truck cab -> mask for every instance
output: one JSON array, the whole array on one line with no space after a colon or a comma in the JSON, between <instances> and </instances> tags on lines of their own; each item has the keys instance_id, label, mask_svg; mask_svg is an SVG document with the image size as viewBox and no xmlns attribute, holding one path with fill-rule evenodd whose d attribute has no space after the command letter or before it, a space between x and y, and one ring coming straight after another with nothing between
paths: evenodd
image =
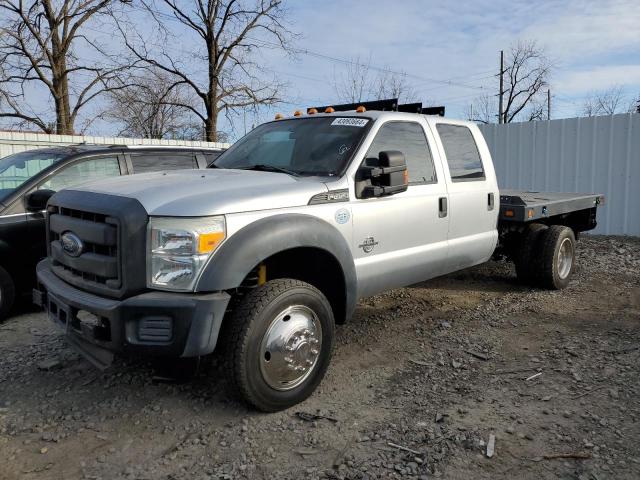
<instances>
[{"instance_id":1,"label":"truck cab","mask_svg":"<svg viewBox=\"0 0 640 480\"><path fill-rule=\"evenodd\" d=\"M204 171L160 172L93 182L54 194L47 205L48 257L37 265L38 286L33 299L47 310L50 318L64 328L69 341L98 366L107 367L115 353L136 351L150 356L195 357L217 352L225 363L230 383L245 401L263 411L281 410L304 400L317 387L328 367L335 338L335 325L348 321L361 298L479 264L492 257L501 238L505 240L512 258L527 266L538 250L529 248L526 256L517 254L530 229L524 221L499 228L500 196L490 153L478 128L474 123L415 113L392 111L338 111L329 107L324 114L314 111L265 123L234 144ZM557 242L574 234L550 225L554 219L544 218L538 224L555 232L551 264L558 263ZM565 281L573 270L573 250L567 250L569 270L563 270Z\"/></svg>"}]
</instances>

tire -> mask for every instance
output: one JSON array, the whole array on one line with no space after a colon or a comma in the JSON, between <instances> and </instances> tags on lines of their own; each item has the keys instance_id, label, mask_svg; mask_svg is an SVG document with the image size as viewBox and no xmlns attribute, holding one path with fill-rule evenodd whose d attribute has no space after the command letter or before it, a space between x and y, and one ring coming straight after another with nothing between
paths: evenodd
<instances>
[{"instance_id":1,"label":"tire","mask_svg":"<svg viewBox=\"0 0 640 480\"><path fill-rule=\"evenodd\" d=\"M514 261L518 280L523 284L534 285L537 279L537 267L536 258L540 252L541 237L548 228L545 224L531 224L523 233L518 250L514 256Z\"/></svg>"},{"instance_id":2,"label":"tire","mask_svg":"<svg viewBox=\"0 0 640 480\"><path fill-rule=\"evenodd\" d=\"M567 287L570 281L575 268L576 262L575 256L576 244L575 236L572 229L568 227L559 225L553 225L548 228L541 237L540 254L538 257L538 279L541 286L545 288L558 290Z\"/></svg>"},{"instance_id":3,"label":"tire","mask_svg":"<svg viewBox=\"0 0 640 480\"><path fill-rule=\"evenodd\" d=\"M5 319L12 307L15 299L15 287L12 279L6 270L0 267L0 321Z\"/></svg>"},{"instance_id":4,"label":"tire","mask_svg":"<svg viewBox=\"0 0 640 480\"><path fill-rule=\"evenodd\" d=\"M294 279L276 279L257 287L244 297L225 323L221 337L224 353L225 370L230 384L244 401L259 410L269 412L282 410L301 402L311 395L323 378L329 365L335 341L335 324L332 309L326 297L312 285Z\"/></svg>"}]
</instances>

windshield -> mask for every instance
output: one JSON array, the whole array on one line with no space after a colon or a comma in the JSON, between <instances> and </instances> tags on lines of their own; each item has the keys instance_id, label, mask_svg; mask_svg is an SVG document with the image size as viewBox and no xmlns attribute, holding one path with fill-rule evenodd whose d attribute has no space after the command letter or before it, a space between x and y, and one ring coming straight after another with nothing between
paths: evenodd
<instances>
[{"instance_id":1,"label":"windshield","mask_svg":"<svg viewBox=\"0 0 640 480\"><path fill-rule=\"evenodd\" d=\"M61 153L46 152L38 151L28 151L11 155L0 159L0 202L6 199L10 194L27 181L48 167L62 159L65 155Z\"/></svg>"},{"instance_id":2,"label":"windshield","mask_svg":"<svg viewBox=\"0 0 640 480\"><path fill-rule=\"evenodd\" d=\"M361 117L316 117L299 119L281 120L261 125L234 144L231 148L221 155L211 166L220 168L239 169L251 168L274 171L284 171L299 175L309 175L330 176L339 174L349 161L372 121Z\"/></svg>"}]
</instances>

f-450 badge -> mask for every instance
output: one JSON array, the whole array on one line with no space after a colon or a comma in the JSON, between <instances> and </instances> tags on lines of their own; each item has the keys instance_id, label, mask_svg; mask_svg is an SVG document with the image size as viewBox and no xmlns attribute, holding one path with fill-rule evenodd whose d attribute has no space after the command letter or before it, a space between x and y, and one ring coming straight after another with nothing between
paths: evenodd
<instances>
[{"instance_id":1,"label":"f-450 badge","mask_svg":"<svg viewBox=\"0 0 640 480\"><path fill-rule=\"evenodd\" d=\"M375 247L379 243L375 240L373 236L365 238L365 239L362 244L358 245L360 246L358 247L363 249L364 253L371 253Z\"/></svg>"}]
</instances>

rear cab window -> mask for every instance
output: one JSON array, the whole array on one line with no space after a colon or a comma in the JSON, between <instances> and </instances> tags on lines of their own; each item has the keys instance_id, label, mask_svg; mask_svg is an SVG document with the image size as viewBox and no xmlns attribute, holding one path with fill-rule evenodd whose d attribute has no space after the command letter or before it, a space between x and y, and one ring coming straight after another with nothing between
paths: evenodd
<instances>
[{"instance_id":1,"label":"rear cab window","mask_svg":"<svg viewBox=\"0 0 640 480\"><path fill-rule=\"evenodd\" d=\"M466 126L442 123L437 123L436 127L444 149L452 182L473 181L481 181L486 179L481 157L472 133L470 129Z\"/></svg>"}]
</instances>

